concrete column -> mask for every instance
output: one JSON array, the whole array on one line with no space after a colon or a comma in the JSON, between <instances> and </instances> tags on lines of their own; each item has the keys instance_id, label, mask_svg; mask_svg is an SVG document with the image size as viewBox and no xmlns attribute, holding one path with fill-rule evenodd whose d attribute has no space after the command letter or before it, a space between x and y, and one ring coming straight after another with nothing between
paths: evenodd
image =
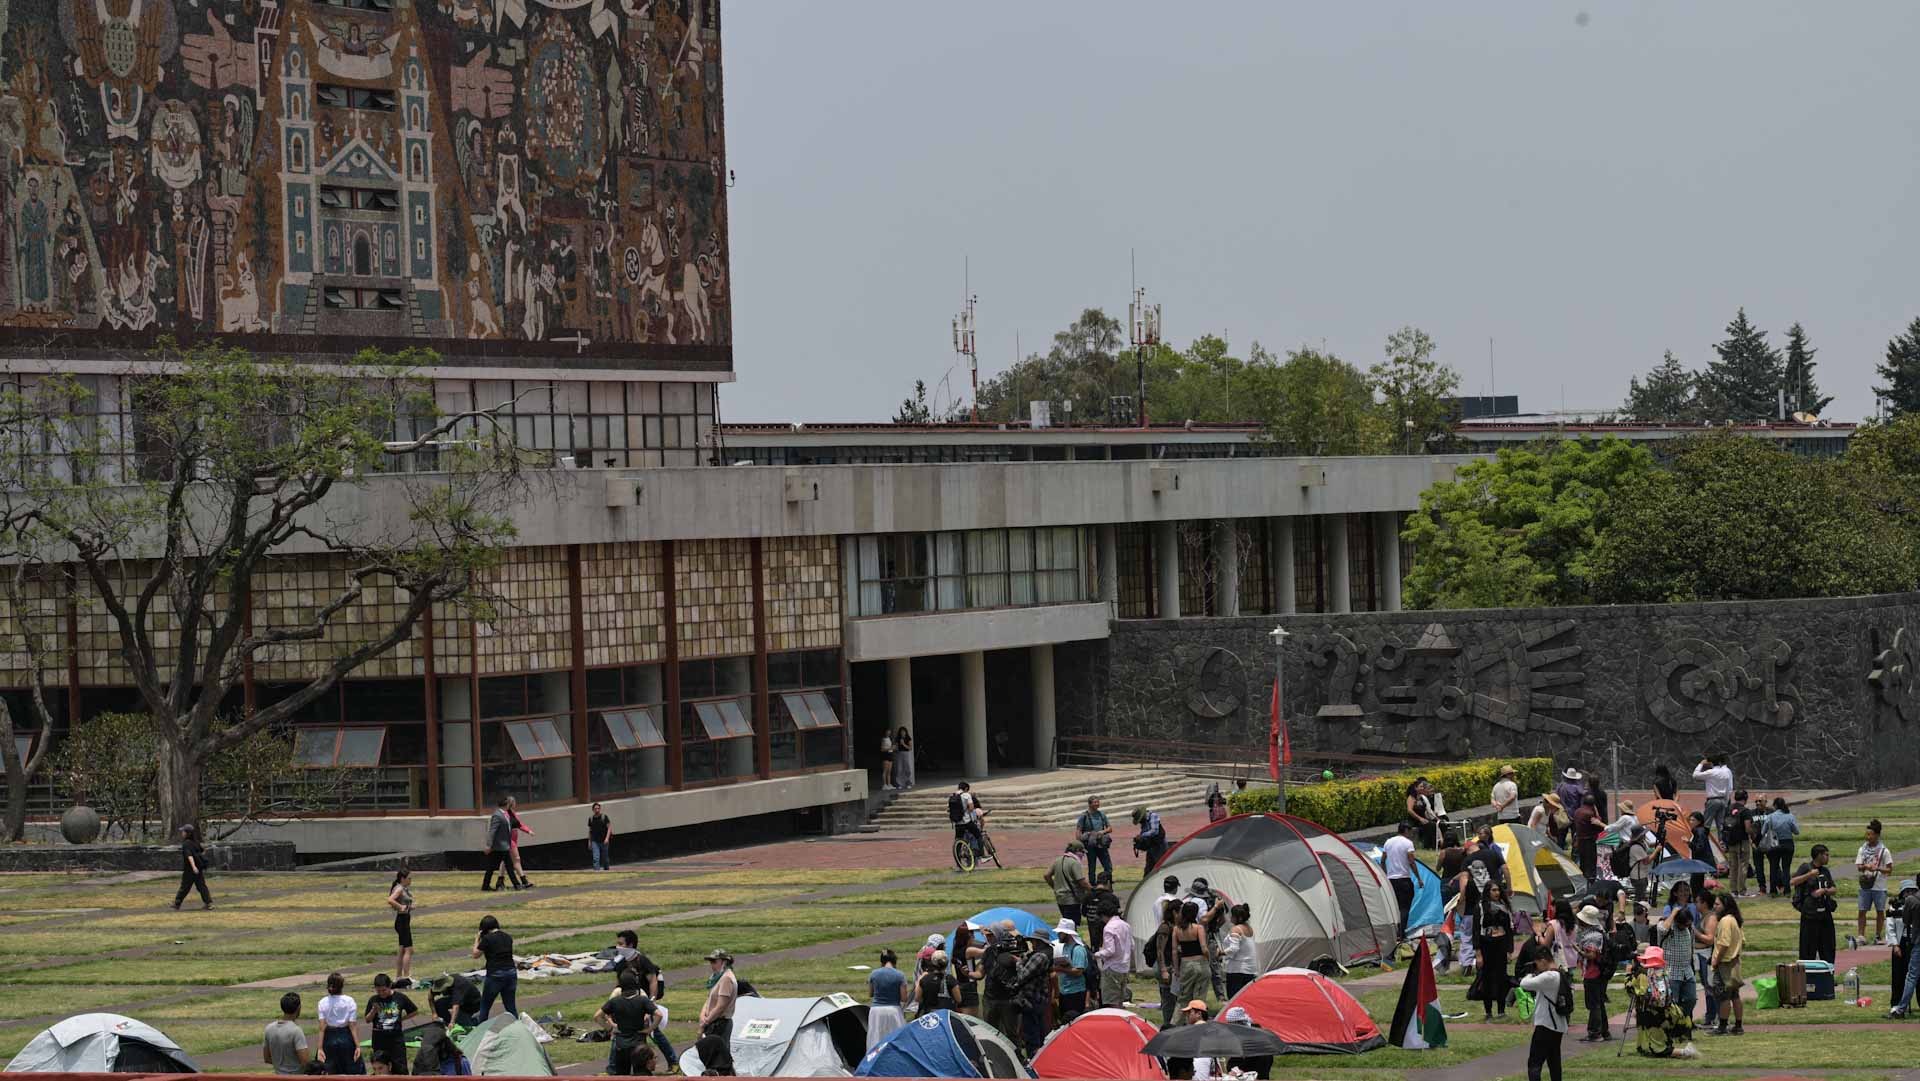
<instances>
[{"instance_id":1,"label":"concrete column","mask_svg":"<svg viewBox=\"0 0 1920 1081\"><path fill-rule=\"evenodd\" d=\"M1382 610L1392 612L1401 611L1402 574L1400 541L1398 528L1399 516L1397 512L1387 511L1376 513L1377 561L1382 594Z\"/></svg>"},{"instance_id":2,"label":"concrete column","mask_svg":"<svg viewBox=\"0 0 1920 1081\"><path fill-rule=\"evenodd\" d=\"M1099 593L1098 599L1107 602L1110 608L1110 618L1118 618L1117 606L1119 587L1117 537L1117 529L1113 524L1097 526L1097 554Z\"/></svg>"},{"instance_id":3,"label":"concrete column","mask_svg":"<svg viewBox=\"0 0 1920 1081\"><path fill-rule=\"evenodd\" d=\"M906 727L910 734L914 734L911 660L906 657L886 660L887 687L889 710L889 730L895 730L902 726Z\"/></svg>"},{"instance_id":4,"label":"concrete column","mask_svg":"<svg viewBox=\"0 0 1920 1081\"><path fill-rule=\"evenodd\" d=\"M986 710L984 679L984 655L980 650L961 654L962 731L963 743L963 773L969 779L985 779L988 775Z\"/></svg>"},{"instance_id":5,"label":"concrete column","mask_svg":"<svg viewBox=\"0 0 1920 1081\"><path fill-rule=\"evenodd\" d=\"M1153 541L1159 601L1157 616L1164 619L1180 618L1180 549L1177 522L1159 522L1153 526Z\"/></svg>"},{"instance_id":6,"label":"concrete column","mask_svg":"<svg viewBox=\"0 0 1920 1081\"><path fill-rule=\"evenodd\" d=\"M1350 569L1349 564L1347 518L1343 515L1336 514L1323 517L1327 549L1329 605L1330 612L1346 613L1351 611Z\"/></svg>"},{"instance_id":7,"label":"concrete column","mask_svg":"<svg viewBox=\"0 0 1920 1081\"><path fill-rule=\"evenodd\" d=\"M1286 517L1269 518L1269 534L1272 554L1271 566L1276 577L1276 595L1278 614L1291 615L1297 612L1296 582L1294 570L1295 554L1293 519Z\"/></svg>"},{"instance_id":8,"label":"concrete column","mask_svg":"<svg viewBox=\"0 0 1920 1081\"><path fill-rule=\"evenodd\" d=\"M1036 768L1047 769L1053 767L1054 751L1053 745L1056 732L1054 663L1054 647L1050 644L1030 646L1030 677L1032 700L1033 757Z\"/></svg>"},{"instance_id":9,"label":"concrete column","mask_svg":"<svg viewBox=\"0 0 1920 1081\"><path fill-rule=\"evenodd\" d=\"M1234 519L1226 519L1214 521L1212 540L1216 568L1215 611L1211 614L1219 616L1238 616L1240 612L1239 537Z\"/></svg>"}]
</instances>

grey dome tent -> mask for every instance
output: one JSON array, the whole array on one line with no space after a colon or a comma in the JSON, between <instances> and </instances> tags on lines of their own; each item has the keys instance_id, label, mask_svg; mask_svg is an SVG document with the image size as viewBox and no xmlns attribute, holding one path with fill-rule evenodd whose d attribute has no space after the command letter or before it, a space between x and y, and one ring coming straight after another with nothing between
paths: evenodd
<instances>
[{"instance_id":1,"label":"grey dome tent","mask_svg":"<svg viewBox=\"0 0 1920 1081\"><path fill-rule=\"evenodd\" d=\"M866 1052L868 1007L841 993L825 996L806 998L766 998L742 995L736 1002L730 1047L737 1076L774 1077L849 1077Z\"/></svg>"},{"instance_id":2,"label":"grey dome tent","mask_svg":"<svg viewBox=\"0 0 1920 1081\"><path fill-rule=\"evenodd\" d=\"M64 1019L36 1035L7 1065L5 1072L91 1073L199 1073L199 1067L174 1041L145 1023L118 1014L88 1013Z\"/></svg>"},{"instance_id":3,"label":"grey dome tent","mask_svg":"<svg viewBox=\"0 0 1920 1081\"><path fill-rule=\"evenodd\" d=\"M548 1055L540 1043L540 1031L530 1015L500 1012L470 1031L458 1040L458 1047L470 1062L473 1074L483 1076L555 1076L555 1070Z\"/></svg>"}]
</instances>

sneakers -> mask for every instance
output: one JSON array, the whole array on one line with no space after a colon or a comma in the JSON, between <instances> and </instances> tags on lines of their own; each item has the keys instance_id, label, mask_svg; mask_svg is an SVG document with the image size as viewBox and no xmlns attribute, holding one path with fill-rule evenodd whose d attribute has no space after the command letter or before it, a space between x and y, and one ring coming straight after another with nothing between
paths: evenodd
<instances>
[{"instance_id":1,"label":"sneakers","mask_svg":"<svg viewBox=\"0 0 1920 1081\"><path fill-rule=\"evenodd\" d=\"M1908 1010L1904 1007L1896 1006L1888 1011L1885 1016L1889 1019L1894 1020L1902 1020L1906 1018Z\"/></svg>"},{"instance_id":2,"label":"sneakers","mask_svg":"<svg viewBox=\"0 0 1920 1081\"><path fill-rule=\"evenodd\" d=\"M1744 1028L1740 1025L1735 1025L1730 1029L1721 1034L1733 1036L1739 1036L1744 1035Z\"/></svg>"}]
</instances>

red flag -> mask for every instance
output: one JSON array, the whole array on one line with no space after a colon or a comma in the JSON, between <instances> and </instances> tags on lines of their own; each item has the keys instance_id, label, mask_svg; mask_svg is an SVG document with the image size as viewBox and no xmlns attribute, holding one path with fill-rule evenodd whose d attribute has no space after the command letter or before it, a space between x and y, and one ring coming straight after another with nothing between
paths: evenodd
<instances>
[{"instance_id":1,"label":"red flag","mask_svg":"<svg viewBox=\"0 0 1920 1081\"><path fill-rule=\"evenodd\" d=\"M1290 747L1282 750L1286 738L1280 719L1279 685L1276 680L1272 696L1269 747L1269 768L1271 778L1278 782L1283 758L1289 765L1291 760Z\"/></svg>"}]
</instances>

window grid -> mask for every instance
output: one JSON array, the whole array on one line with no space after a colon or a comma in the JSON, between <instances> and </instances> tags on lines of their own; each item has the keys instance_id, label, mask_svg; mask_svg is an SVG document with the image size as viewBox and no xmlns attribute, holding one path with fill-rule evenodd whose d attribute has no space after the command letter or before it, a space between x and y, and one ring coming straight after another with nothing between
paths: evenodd
<instances>
[{"instance_id":1,"label":"window grid","mask_svg":"<svg viewBox=\"0 0 1920 1081\"><path fill-rule=\"evenodd\" d=\"M1077 527L1043 527L914 534L872 535L854 538L851 548L852 573L856 576L852 604L855 615L863 616L1079 602L1089 597L1085 531Z\"/></svg>"}]
</instances>

